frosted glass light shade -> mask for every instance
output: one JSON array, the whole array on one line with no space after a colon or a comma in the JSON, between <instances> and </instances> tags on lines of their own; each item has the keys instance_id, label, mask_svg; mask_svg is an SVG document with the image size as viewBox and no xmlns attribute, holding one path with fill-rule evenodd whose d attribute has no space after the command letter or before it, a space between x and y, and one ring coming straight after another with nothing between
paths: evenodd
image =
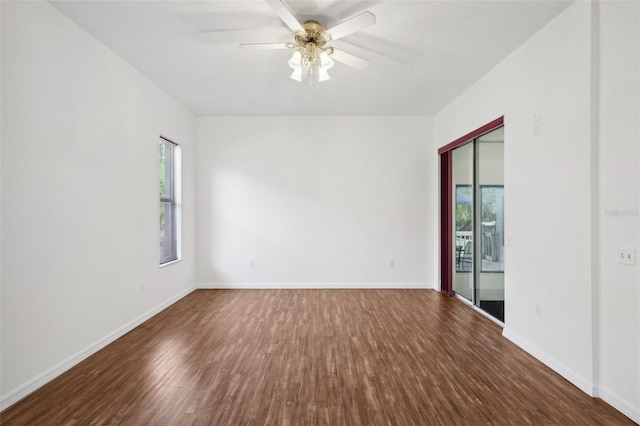
<instances>
[{"instance_id":1,"label":"frosted glass light shade","mask_svg":"<svg viewBox=\"0 0 640 426\"><path fill-rule=\"evenodd\" d=\"M323 51L319 56L320 62L320 68L327 70L334 66L334 62L330 57L327 52Z\"/></svg>"},{"instance_id":2,"label":"frosted glass light shade","mask_svg":"<svg viewBox=\"0 0 640 426\"><path fill-rule=\"evenodd\" d=\"M327 71L327 69L321 66L321 67L318 68L318 81L321 82L331 79Z\"/></svg>"},{"instance_id":3,"label":"frosted glass light shade","mask_svg":"<svg viewBox=\"0 0 640 426\"><path fill-rule=\"evenodd\" d=\"M290 77L290 78L300 82L302 81L302 74L303 70L302 67L297 67L296 69L295 67Z\"/></svg>"},{"instance_id":4,"label":"frosted glass light shade","mask_svg":"<svg viewBox=\"0 0 640 426\"><path fill-rule=\"evenodd\" d=\"M295 70L301 68L302 64L302 56L301 52L297 50L294 53L290 59L288 63L291 68Z\"/></svg>"}]
</instances>

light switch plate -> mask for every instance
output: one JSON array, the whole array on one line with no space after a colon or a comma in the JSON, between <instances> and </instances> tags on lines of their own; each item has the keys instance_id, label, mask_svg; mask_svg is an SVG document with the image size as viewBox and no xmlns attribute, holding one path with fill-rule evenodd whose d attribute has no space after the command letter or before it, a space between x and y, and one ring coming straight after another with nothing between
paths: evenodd
<instances>
[{"instance_id":1,"label":"light switch plate","mask_svg":"<svg viewBox=\"0 0 640 426\"><path fill-rule=\"evenodd\" d=\"M618 263L627 265L632 266L636 266L636 249L632 247L623 247L618 250L617 258L618 256Z\"/></svg>"}]
</instances>

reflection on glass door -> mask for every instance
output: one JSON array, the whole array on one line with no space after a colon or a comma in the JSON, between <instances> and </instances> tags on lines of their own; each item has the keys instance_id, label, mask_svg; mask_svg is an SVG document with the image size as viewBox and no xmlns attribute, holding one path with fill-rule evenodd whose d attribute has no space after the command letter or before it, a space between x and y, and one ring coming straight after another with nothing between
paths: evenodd
<instances>
[{"instance_id":1,"label":"reflection on glass door","mask_svg":"<svg viewBox=\"0 0 640 426\"><path fill-rule=\"evenodd\" d=\"M474 174L473 151L473 142L453 150L452 157L453 212L454 218L453 222L454 228L454 254L453 291L471 302L473 299L473 273L474 269L473 246L473 234L474 222L473 210L474 206L473 179Z\"/></svg>"}]
</instances>

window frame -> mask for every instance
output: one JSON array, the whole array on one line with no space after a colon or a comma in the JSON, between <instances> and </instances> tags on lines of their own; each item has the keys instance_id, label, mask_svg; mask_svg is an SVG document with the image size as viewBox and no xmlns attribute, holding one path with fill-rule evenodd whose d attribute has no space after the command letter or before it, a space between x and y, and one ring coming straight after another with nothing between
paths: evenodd
<instances>
[{"instance_id":1,"label":"window frame","mask_svg":"<svg viewBox=\"0 0 640 426\"><path fill-rule=\"evenodd\" d=\"M159 266L164 267L182 260L181 246L181 149L179 144L168 138L161 135L159 139L158 152L160 156L160 150L162 145L171 147L171 158L170 169L169 190L162 194L162 182L160 176L158 182L159 206L159 222L158 227L159 231ZM164 256L165 250L162 239L165 234L162 229L162 205L170 205L171 215L170 244L171 256ZM159 171L161 165L159 156L158 161ZM165 185L167 182L167 178L165 174Z\"/></svg>"}]
</instances>

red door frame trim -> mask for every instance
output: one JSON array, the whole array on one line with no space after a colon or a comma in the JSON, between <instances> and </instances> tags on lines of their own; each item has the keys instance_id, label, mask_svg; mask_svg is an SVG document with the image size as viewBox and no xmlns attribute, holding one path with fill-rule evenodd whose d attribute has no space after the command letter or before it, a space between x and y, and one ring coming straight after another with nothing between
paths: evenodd
<instances>
[{"instance_id":1,"label":"red door frame trim","mask_svg":"<svg viewBox=\"0 0 640 426\"><path fill-rule=\"evenodd\" d=\"M471 140L476 138L494 129L504 125L504 115L495 120L469 133L438 149L438 154L453 150L459 146L463 145Z\"/></svg>"},{"instance_id":2,"label":"red door frame trim","mask_svg":"<svg viewBox=\"0 0 640 426\"><path fill-rule=\"evenodd\" d=\"M440 268L441 292L449 296L453 296L453 260L451 254L453 251L453 218L452 163L452 150L471 141L476 138L495 129L504 125L504 115L469 133L438 149L438 153L440 157Z\"/></svg>"}]
</instances>

